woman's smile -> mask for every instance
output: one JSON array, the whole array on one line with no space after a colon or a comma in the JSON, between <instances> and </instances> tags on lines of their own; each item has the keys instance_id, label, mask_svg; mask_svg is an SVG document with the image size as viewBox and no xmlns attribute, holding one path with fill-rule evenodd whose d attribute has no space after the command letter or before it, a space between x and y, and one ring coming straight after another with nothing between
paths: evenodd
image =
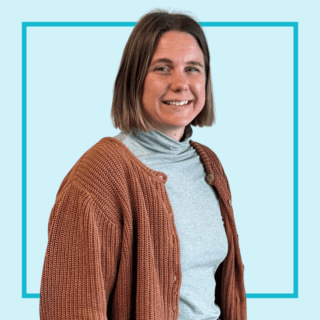
<instances>
[{"instance_id":1,"label":"woman's smile","mask_svg":"<svg viewBox=\"0 0 320 320\"><path fill-rule=\"evenodd\" d=\"M169 103L163 102L161 103L168 107L172 109L177 111L181 111L191 106L192 102L190 99L187 103L187 104L184 103L180 105L180 104Z\"/></svg>"},{"instance_id":2,"label":"woman's smile","mask_svg":"<svg viewBox=\"0 0 320 320\"><path fill-rule=\"evenodd\" d=\"M164 104L171 105L184 106L188 104L191 104L189 103L193 100L187 100L185 101L162 101Z\"/></svg>"}]
</instances>

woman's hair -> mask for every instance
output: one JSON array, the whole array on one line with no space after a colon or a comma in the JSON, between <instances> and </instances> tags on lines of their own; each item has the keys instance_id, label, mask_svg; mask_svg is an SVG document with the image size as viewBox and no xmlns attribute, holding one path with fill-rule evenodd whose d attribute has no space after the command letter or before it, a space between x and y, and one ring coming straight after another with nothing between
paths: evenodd
<instances>
[{"instance_id":1,"label":"woman's hair","mask_svg":"<svg viewBox=\"0 0 320 320\"><path fill-rule=\"evenodd\" d=\"M210 71L210 58L209 51L205 35L199 23L189 16L181 13L170 13L166 10L156 9L142 16L135 26L126 44L114 86L114 92L111 113L111 117L115 128L120 128L121 131L128 132L136 128L139 132L144 131L154 130L142 113L142 96L144 83L148 69L160 38L165 32L172 31L186 32L193 36L196 40L203 53L205 65L206 84L205 91L205 104L202 110L193 120L190 124L194 126L211 126L215 123L214 104Z\"/></svg>"}]
</instances>

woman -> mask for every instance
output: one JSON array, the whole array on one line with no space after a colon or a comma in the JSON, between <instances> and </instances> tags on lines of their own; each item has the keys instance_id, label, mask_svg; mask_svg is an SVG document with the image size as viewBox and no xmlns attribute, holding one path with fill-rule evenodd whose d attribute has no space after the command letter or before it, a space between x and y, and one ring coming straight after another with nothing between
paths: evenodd
<instances>
[{"instance_id":1,"label":"woman","mask_svg":"<svg viewBox=\"0 0 320 320\"><path fill-rule=\"evenodd\" d=\"M237 233L233 215L230 190L227 178L217 156L210 148L191 140L193 126L210 126L214 123L213 100L211 85L209 52L205 36L199 24L192 18L183 14L171 14L162 10L155 10L143 16L135 26L125 48L116 80L111 114L116 128L121 128L121 133L115 137L103 138L80 158L64 179L58 191L57 197L49 219L49 239L42 274L40 296L40 319L120 319L158 320L179 319L246 320L246 297L243 278L244 267L241 260Z\"/></svg>"}]
</instances>

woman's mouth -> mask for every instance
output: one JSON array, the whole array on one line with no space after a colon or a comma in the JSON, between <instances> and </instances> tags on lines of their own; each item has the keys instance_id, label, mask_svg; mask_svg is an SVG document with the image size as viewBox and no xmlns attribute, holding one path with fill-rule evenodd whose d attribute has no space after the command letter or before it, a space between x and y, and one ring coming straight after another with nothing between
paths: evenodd
<instances>
[{"instance_id":1,"label":"woman's mouth","mask_svg":"<svg viewBox=\"0 0 320 320\"><path fill-rule=\"evenodd\" d=\"M162 103L170 106L171 107L180 107L180 108L191 104L192 100L187 100L185 101L174 102L172 101L162 101Z\"/></svg>"}]
</instances>

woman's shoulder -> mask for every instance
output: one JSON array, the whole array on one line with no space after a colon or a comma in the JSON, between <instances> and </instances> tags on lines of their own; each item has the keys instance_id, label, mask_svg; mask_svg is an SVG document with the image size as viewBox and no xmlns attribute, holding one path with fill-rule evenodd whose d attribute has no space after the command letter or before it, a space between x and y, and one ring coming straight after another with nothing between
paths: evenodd
<instances>
[{"instance_id":1,"label":"woman's shoulder","mask_svg":"<svg viewBox=\"0 0 320 320\"><path fill-rule=\"evenodd\" d=\"M221 171L222 166L219 158L215 152L209 147L205 145L195 141L190 140L190 143L192 147L196 150L202 160L207 163L211 163L210 164L214 169L218 169Z\"/></svg>"},{"instance_id":2,"label":"woman's shoulder","mask_svg":"<svg viewBox=\"0 0 320 320\"><path fill-rule=\"evenodd\" d=\"M93 192L105 188L109 188L120 180L125 176L125 170L128 166L126 165L128 161L126 154L121 145L115 138L104 137L85 152L77 161L67 174L63 180L58 191L58 193L67 185L71 183L76 184L84 190L87 190Z\"/></svg>"}]
</instances>

